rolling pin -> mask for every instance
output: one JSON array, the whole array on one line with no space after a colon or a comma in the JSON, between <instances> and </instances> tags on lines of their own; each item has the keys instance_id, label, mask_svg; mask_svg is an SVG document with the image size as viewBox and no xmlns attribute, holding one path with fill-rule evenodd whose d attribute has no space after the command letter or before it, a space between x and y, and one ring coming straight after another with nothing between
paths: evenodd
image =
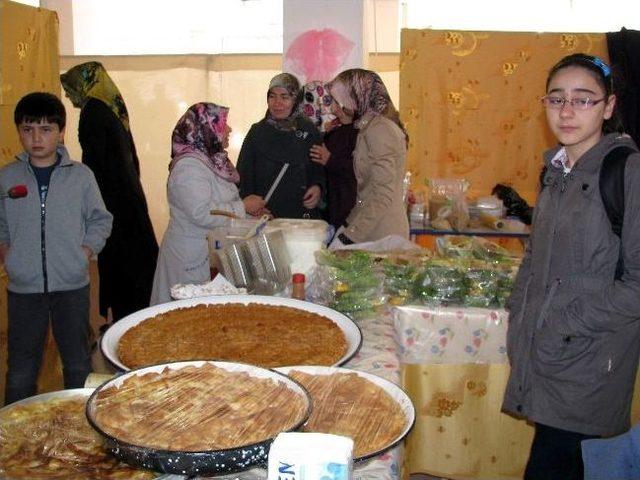
<instances>
[{"instance_id":1,"label":"rolling pin","mask_svg":"<svg viewBox=\"0 0 640 480\"><path fill-rule=\"evenodd\" d=\"M505 227L505 223L503 220L491 215L485 214L480 214L480 220L483 225L494 230L503 230Z\"/></svg>"}]
</instances>

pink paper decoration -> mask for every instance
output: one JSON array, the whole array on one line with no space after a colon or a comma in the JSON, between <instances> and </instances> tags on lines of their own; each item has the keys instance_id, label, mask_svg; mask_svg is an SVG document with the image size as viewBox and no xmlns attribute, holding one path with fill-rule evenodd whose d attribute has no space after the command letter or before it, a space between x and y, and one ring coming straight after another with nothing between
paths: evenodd
<instances>
[{"instance_id":1,"label":"pink paper decoration","mask_svg":"<svg viewBox=\"0 0 640 480\"><path fill-rule=\"evenodd\" d=\"M334 29L329 28L321 30L309 30L296 37L291 43L285 55L285 61L289 63L290 71L302 75L308 80L331 80L340 70L346 59L354 47L354 43Z\"/></svg>"}]
</instances>

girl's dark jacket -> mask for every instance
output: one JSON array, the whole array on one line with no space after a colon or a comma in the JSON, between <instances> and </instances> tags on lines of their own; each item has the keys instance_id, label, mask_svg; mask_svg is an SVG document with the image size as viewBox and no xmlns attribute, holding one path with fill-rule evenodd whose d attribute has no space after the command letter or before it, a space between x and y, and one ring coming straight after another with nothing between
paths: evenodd
<instances>
[{"instance_id":1,"label":"girl's dark jacket","mask_svg":"<svg viewBox=\"0 0 640 480\"><path fill-rule=\"evenodd\" d=\"M510 314L507 343L511 372L504 398L503 410L542 424L588 435L617 435L629 429L630 409L640 349L640 155L631 138L610 133L582 156L567 175L549 163L560 147L545 153L547 170L534 212L530 241L511 296L507 305ZM625 209L621 239L613 233L599 190L599 171L605 154L621 144L636 150L627 160L625 174ZM625 270L620 280L613 280L621 247Z\"/></svg>"}]
</instances>

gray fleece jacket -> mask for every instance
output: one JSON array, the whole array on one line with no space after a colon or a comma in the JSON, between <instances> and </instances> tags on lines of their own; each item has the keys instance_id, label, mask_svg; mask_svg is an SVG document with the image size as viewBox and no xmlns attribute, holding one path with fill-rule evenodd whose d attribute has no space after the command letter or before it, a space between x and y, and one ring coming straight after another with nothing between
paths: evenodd
<instances>
[{"instance_id":1,"label":"gray fleece jacket","mask_svg":"<svg viewBox=\"0 0 640 480\"><path fill-rule=\"evenodd\" d=\"M640 350L640 155L631 138L609 134L582 156L568 175L550 163L558 148L548 151L544 158L548 168L543 181L544 187L537 200L529 246L507 306L510 314L507 341L511 372L504 398L504 410L548 426L589 435L618 435L629 428L631 403ZM625 170L624 219L621 239L614 234L603 204L599 184L599 172L604 157L614 148L625 145L637 151L628 157ZM618 281L614 278L620 248L624 259L624 273Z\"/></svg>"},{"instance_id":2,"label":"gray fleece jacket","mask_svg":"<svg viewBox=\"0 0 640 480\"><path fill-rule=\"evenodd\" d=\"M65 147L59 145L58 150L61 160L52 172L44 210L42 214L36 178L28 160L28 154L24 152L17 156L16 160L2 168L0 174L0 244L10 245L5 261L5 269L9 278L8 290L17 293L38 293L73 290L86 286L89 282L88 258L81 247L86 246L96 253L100 252L111 232L112 216L106 209L94 176L90 169L82 164L71 160ZM26 185L28 192L25 198L13 199L6 197L6 193L15 185Z\"/></svg>"}]
</instances>

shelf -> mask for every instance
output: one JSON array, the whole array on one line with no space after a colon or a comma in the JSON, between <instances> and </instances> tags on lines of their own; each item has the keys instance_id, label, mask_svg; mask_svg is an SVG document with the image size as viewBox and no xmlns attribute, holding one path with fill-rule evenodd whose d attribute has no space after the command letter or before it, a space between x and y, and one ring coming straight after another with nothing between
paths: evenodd
<instances>
[{"instance_id":1,"label":"shelf","mask_svg":"<svg viewBox=\"0 0 640 480\"><path fill-rule=\"evenodd\" d=\"M522 232L501 231L486 229L470 229L462 231L448 230L439 230L431 228L410 228L410 235L431 235L435 236L446 235L481 236L484 237L499 237L522 238L527 238L530 234L530 229L528 228Z\"/></svg>"}]
</instances>

